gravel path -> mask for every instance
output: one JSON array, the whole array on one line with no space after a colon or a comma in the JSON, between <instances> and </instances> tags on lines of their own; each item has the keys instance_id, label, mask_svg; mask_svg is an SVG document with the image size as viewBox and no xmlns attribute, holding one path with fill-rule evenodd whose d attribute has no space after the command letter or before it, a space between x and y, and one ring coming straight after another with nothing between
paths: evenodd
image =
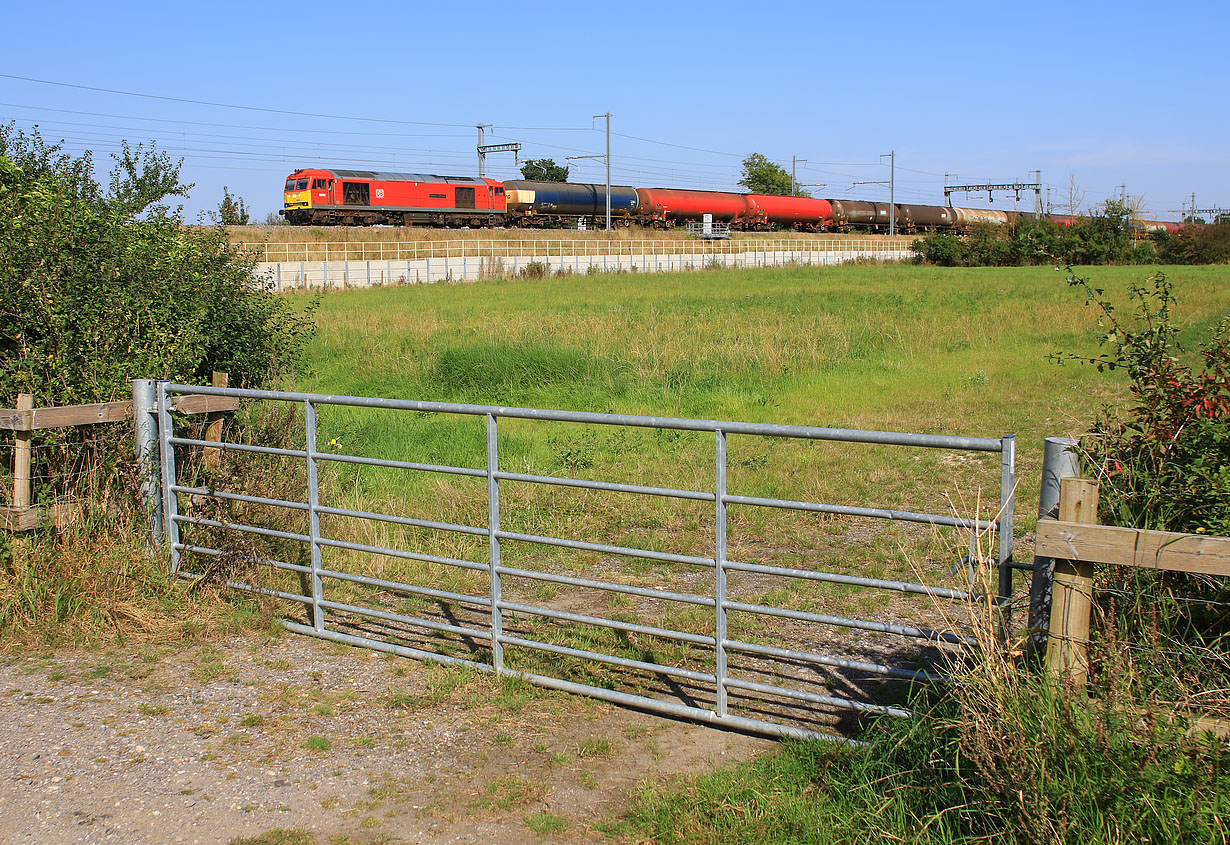
<instances>
[{"instance_id":1,"label":"gravel path","mask_svg":"<svg viewBox=\"0 0 1230 845\"><path fill-rule=\"evenodd\" d=\"M6 657L0 673L0 843L225 843L279 829L303 831L303 842L583 842L602 838L595 825L619 813L640 781L727 764L773 746L766 740L683 724L573 696L499 685L494 680L305 638L280 635L239 637L222 642L170 647L146 644L101 652L76 651Z\"/></svg>"}]
</instances>

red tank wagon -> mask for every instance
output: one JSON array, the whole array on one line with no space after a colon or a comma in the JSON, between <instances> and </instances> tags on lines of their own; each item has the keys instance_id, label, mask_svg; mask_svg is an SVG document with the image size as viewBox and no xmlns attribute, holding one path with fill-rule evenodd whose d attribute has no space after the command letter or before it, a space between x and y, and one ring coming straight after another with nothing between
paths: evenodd
<instances>
[{"instance_id":1,"label":"red tank wagon","mask_svg":"<svg viewBox=\"0 0 1230 845\"><path fill-rule=\"evenodd\" d=\"M660 227L676 226L688 222L701 222L705 214L711 214L714 221L730 223L737 228L752 215L746 195L728 192L701 191L659 188L638 188L639 210L642 218L653 225Z\"/></svg>"},{"instance_id":2,"label":"red tank wagon","mask_svg":"<svg viewBox=\"0 0 1230 845\"><path fill-rule=\"evenodd\" d=\"M491 179L353 170L300 169L288 177L284 189L284 207L281 212L289 223L300 225L409 225L417 223L453 227L502 225L507 207L503 183Z\"/></svg>"},{"instance_id":3,"label":"red tank wagon","mask_svg":"<svg viewBox=\"0 0 1230 845\"><path fill-rule=\"evenodd\" d=\"M822 231L832 223L832 205L828 200L797 196L750 194L746 196L749 204L754 210L759 225L776 226L787 226L804 231Z\"/></svg>"}]
</instances>

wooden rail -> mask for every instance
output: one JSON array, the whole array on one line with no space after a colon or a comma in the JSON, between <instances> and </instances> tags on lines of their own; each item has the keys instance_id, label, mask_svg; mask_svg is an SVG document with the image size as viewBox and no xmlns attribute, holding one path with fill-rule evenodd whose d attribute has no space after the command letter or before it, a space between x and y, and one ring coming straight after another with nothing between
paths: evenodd
<instances>
[{"instance_id":1,"label":"wooden rail","mask_svg":"<svg viewBox=\"0 0 1230 845\"><path fill-rule=\"evenodd\" d=\"M132 400L69 406L60 406L40 408L22 408L20 397L17 409L0 409L0 430L23 432L47 429L130 421L133 417ZM211 396L192 394L173 397L172 406L174 411L186 414L217 413L237 410L240 401L232 397Z\"/></svg>"},{"instance_id":2,"label":"wooden rail","mask_svg":"<svg viewBox=\"0 0 1230 845\"><path fill-rule=\"evenodd\" d=\"M31 394L19 394L16 409L0 409L0 430L15 431L14 466L14 486L11 506L0 506L0 529L18 532L34 530L47 520L60 525L73 520L73 506L58 503L47 509L32 506L31 463L32 456L31 431L123 422L133 420L132 400L97 403L83 405L34 408ZM172 410L185 414L208 414L205 440L221 441L221 414L239 408L238 398L190 394L173 397ZM227 386L227 373L214 372L212 381L215 386ZM216 462L216 450L206 457Z\"/></svg>"},{"instance_id":3,"label":"wooden rail","mask_svg":"<svg viewBox=\"0 0 1230 845\"><path fill-rule=\"evenodd\" d=\"M1054 520L1039 520L1036 554L1059 559L1230 577L1230 537L1224 537L1154 531L1099 525L1090 525Z\"/></svg>"},{"instance_id":4,"label":"wooden rail","mask_svg":"<svg viewBox=\"0 0 1230 845\"><path fill-rule=\"evenodd\" d=\"M1093 565L1097 563L1156 570L1194 573L1216 576L1230 576L1230 537L1153 531L1096 524L1098 485L1090 479L1066 478L1061 481L1059 519L1039 519L1037 526L1035 555L1056 559L1047 656L1047 668L1055 675L1069 678L1076 685L1083 686L1087 678L1089 634L1093 587Z\"/></svg>"}]
</instances>

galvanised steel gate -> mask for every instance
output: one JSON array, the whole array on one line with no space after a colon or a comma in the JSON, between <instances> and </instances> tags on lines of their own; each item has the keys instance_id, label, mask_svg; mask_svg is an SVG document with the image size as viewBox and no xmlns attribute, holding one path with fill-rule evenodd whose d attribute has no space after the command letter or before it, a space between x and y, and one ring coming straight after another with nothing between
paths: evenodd
<instances>
[{"instance_id":1,"label":"galvanised steel gate","mask_svg":"<svg viewBox=\"0 0 1230 845\"><path fill-rule=\"evenodd\" d=\"M825 613L764 598L732 595L727 583L734 576L910 595L955 609L955 615L939 614L948 624L996 590L1003 611L1011 595L1014 439L947 436L222 388L161 382L156 386L164 534L174 572L186 578L211 577L232 587L304 605L306 621L282 620L294 632L409 657L439 661L688 719L781 736L836 739L816 712L910 716L897 699L874 692L874 681L902 684L943 679L933 666L905 667L888 658L906 646L861 656L837 656L842 639L888 635L896 642L920 644L934 662L939 651L976 645L970 634L896 621ZM737 494L727 489L727 442L730 435L999 454L998 502L988 518ZM972 569L964 589L801 567L735 561L728 556L728 510L733 506L889 521L994 538L992 588L978 591ZM683 489L511 471L500 466L501 422L509 419L713 434L711 488ZM701 555L509 530L501 526L509 497L501 488L517 483L695 502L712 509L712 539ZM470 467L344 454L336 441L318 442L320 410L334 407L376 409L420 416L461 415L485 419L486 466ZM471 525L361 509L322 499L321 471L327 465L470 478L486 485L486 524ZM171 396L185 393L227 396L293 408L305 434L302 448L201 440L173 434ZM177 451L186 459L210 449L272 458L305 470L302 500L242 492L242 477L191 484L177 476ZM363 560L410 561L482 577L481 592L386 578ZM421 551L384 539L395 530L451 536L487 547L476 559ZM614 560L675 566L687 590L621 580ZM265 508L304 517L305 531L257 525L230 516L209 504L245 509ZM597 555L599 573L566 574L540 561L553 548ZM560 586L600 592L623 612L551 601ZM630 691L609 674L597 678L550 662L556 658L642 678ZM668 610L650 621L626 611L630 602L663 603ZM510 548L539 548L528 565L509 565ZM741 631L765 622L760 639L731 630L731 614L739 614ZM526 669L509 665L512 651L538 656ZM543 633L545 624L572 628L568 638ZM802 627L802 646L793 645L782 631ZM513 596L505 586L514 582L538 587ZM237 540L280 544L286 555ZM284 577L255 584L261 572Z\"/></svg>"}]
</instances>

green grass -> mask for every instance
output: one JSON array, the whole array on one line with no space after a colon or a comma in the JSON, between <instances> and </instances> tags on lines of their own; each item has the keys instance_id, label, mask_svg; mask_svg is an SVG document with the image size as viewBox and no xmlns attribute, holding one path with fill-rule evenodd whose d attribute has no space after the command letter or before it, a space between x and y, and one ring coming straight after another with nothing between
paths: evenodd
<instances>
[{"instance_id":1,"label":"green grass","mask_svg":"<svg viewBox=\"0 0 1230 845\"><path fill-rule=\"evenodd\" d=\"M307 738L303 743L303 747L312 751L325 752L331 749L332 743L327 737L314 735Z\"/></svg>"},{"instance_id":2,"label":"green grass","mask_svg":"<svg viewBox=\"0 0 1230 845\"><path fill-rule=\"evenodd\" d=\"M1046 360L1057 351L1096 352L1097 317L1054 268L952 269L898 265L555 278L343 292L320 299L319 334L296 386L328 393L998 437L1009 432L1018 435L1018 535L1031 530L1044 436L1081 434L1103 404L1125 401L1120 375ZM999 492L998 456L731 436L728 443L729 491L740 494L925 510L991 513ZM695 489L712 486L712 434L502 420L498 426L502 469ZM706 548L712 529L712 509L702 503L601 494L506 482L501 485L503 528L690 553ZM486 465L485 420L474 417L321 406L318 441L334 452L480 468ZM486 524L486 484L479 479L324 463L328 496L362 507L469 525ZM734 508L729 516L732 550L772 534L774 548L755 547L757 562L790 566L819 551L826 568L848 572L843 524L757 508ZM361 542L396 543L430 553L482 561L486 538L325 518L327 528ZM1178 317L1193 340L1230 310L1225 267L1170 268L1181 303ZM916 581L910 560L926 560L931 550L890 527L858 563L864 572ZM424 580L444 589L484 594L485 576L408 562L367 562L367 573ZM505 562L586 569L600 556L506 543ZM1115 267L1087 270L1103 288L1119 292L1153 268ZM802 606L841 606L841 592L803 584L790 597ZM659 570L650 562L628 561L628 573L651 583ZM334 563L348 554L329 549Z\"/></svg>"},{"instance_id":3,"label":"green grass","mask_svg":"<svg viewBox=\"0 0 1230 845\"><path fill-rule=\"evenodd\" d=\"M568 821L561 816L545 811L539 811L528 815L525 819L526 826L536 833L550 835L564 832L568 827Z\"/></svg>"},{"instance_id":4,"label":"green grass","mask_svg":"<svg viewBox=\"0 0 1230 845\"><path fill-rule=\"evenodd\" d=\"M961 694L923 708L926 715L913 723L884 719L863 736L870 746L861 750L819 742L785 742L778 751L737 766L642 788L629 811L606 830L631 840L693 845L724 842L826 845L830 843L919 843L925 845L984 842L1027 843L1227 842L1226 814L1230 809L1230 751L1223 740L1209 737L1187 738L1175 725L1141 719L1112 704L1065 697L1027 673L1018 673L1022 679L994 691L975 675L972 695Z\"/></svg>"},{"instance_id":5,"label":"green grass","mask_svg":"<svg viewBox=\"0 0 1230 845\"><path fill-rule=\"evenodd\" d=\"M317 841L310 831L299 829L285 829L277 828L254 837L242 837L231 839L228 845L314 845Z\"/></svg>"}]
</instances>

